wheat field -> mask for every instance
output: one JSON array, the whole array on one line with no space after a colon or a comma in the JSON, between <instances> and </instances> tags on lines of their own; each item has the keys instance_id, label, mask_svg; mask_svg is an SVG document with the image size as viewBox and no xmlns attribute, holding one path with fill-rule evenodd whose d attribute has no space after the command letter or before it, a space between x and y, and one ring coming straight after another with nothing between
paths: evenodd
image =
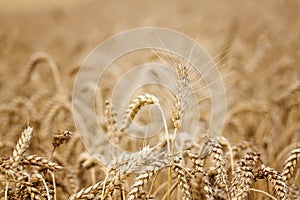
<instances>
[{"instance_id":1,"label":"wheat field","mask_svg":"<svg viewBox=\"0 0 300 200\"><path fill-rule=\"evenodd\" d=\"M267 199L300 199L300 180L299 175L300 143L300 0L283 1L279 0L251 1L228 0L224 1L179 1L116 1L90 1L43 2L29 0L19 3L14 0L0 3L0 199L41 199L45 200L76 199L142 199L172 200L225 199L237 200L248 199L260 200ZM98 102L99 125L105 133L109 141L129 151L115 156L113 160L106 164L100 162L87 151L74 124L72 106L73 85L82 61L94 47L107 38L117 33L133 28L150 26L163 27L179 31L198 41L208 52L214 60L223 79L226 91L227 105L226 119L222 131L212 135L205 134L211 116L209 92L200 77L195 76L187 64L178 58L159 52L141 52L134 55L134 59L119 59L115 65L120 67L109 70L100 84L102 92ZM115 106L110 98L112 87L130 66L150 61L165 63L176 71L177 90L174 95L160 88L142 88L133 94L126 110L122 113L115 113ZM125 133L134 121L145 123L150 106L165 109L168 135L163 128L160 134L147 140L133 140ZM197 101L189 96L189 83L199 92L197 98L200 128L192 142L186 145L184 131L189 125L190 115L187 105ZM105 151L104 147L99 144L99 150ZM122 124L121 129L115 124Z\"/></svg>"}]
</instances>

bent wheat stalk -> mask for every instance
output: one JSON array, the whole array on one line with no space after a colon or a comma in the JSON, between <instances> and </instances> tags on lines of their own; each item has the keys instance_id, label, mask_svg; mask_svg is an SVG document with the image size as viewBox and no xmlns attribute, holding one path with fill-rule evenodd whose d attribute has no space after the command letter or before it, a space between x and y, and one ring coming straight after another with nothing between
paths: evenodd
<instances>
[{"instance_id":1,"label":"bent wheat stalk","mask_svg":"<svg viewBox=\"0 0 300 200\"><path fill-rule=\"evenodd\" d=\"M37 53L36 53L32 56L27 64L25 73L24 74L20 83L21 85L26 84L29 80L32 73L38 64L44 62L48 63L53 75L53 78L55 83L56 89L58 92L62 92L63 88L62 81L60 75L60 73L56 64L52 57L45 53L39 52Z\"/></svg>"}]
</instances>

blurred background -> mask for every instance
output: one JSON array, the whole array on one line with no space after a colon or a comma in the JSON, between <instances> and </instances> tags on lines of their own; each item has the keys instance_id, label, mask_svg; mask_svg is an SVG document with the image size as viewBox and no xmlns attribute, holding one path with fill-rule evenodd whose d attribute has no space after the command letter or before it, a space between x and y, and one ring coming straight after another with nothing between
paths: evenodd
<instances>
[{"instance_id":1,"label":"blurred background","mask_svg":"<svg viewBox=\"0 0 300 200\"><path fill-rule=\"evenodd\" d=\"M139 0L125 1L83 0L49 1L27 0L20 1L14 0L8 1L0 0L0 102L8 103L21 93L17 84L31 56L37 52L44 52L51 56L58 66L65 85L71 94L75 71L90 51L103 40L119 32L138 27L156 26L177 30L197 40L208 52L217 64L223 76L227 93L229 110L235 104L238 98L241 102L251 100L273 101L299 80L299 68L300 50L299 46L300 34L300 0L285 0L243 1L233 0L219 1L189 0L183 1L177 0L167 1L153 0L149 1ZM36 81L31 83L31 91L52 87L53 80L49 76L47 68L40 69L40 74Z\"/></svg>"},{"instance_id":2,"label":"blurred background","mask_svg":"<svg viewBox=\"0 0 300 200\"><path fill-rule=\"evenodd\" d=\"M60 67L63 74L70 67L80 63L90 50L106 38L121 31L137 27L154 26L169 28L180 31L196 39L209 51L210 55L214 57L230 44L233 58L245 65L257 49L272 47L274 51L276 46L278 54L286 53L286 49L278 47L289 46L290 50L299 52L296 42L299 42L300 1L296 0L285 1L281 0L245 1L231 0L221 1L215 0L209 1L199 0L192 0L182 1L178 0L166 1L155 0L147 1L142 0L122 1L113 0L109 1L99 0L70 0L62 1L14 0L8 1L0 0L0 59L1 89L6 88L13 83L4 81L5 77L12 80L32 54L38 51L43 51L53 56ZM6 98L1 95L1 99Z\"/></svg>"},{"instance_id":3,"label":"blurred background","mask_svg":"<svg viewBox=\"0 0 300 200\"><path fill-rule=\"evenodd\" d=\"M58 129L75 131L71 110L72 88L76 71L83 60L94 47L107 38L119 32L134 28L151 26L169 28L179 31L198 41L208 52L217 64L224 80L227 94L228 113L223 135L234 145L243 141L256 143L265 162L279 169L283 162L283 157L295 144L299 145L300 137L300 14L300 0L254 0L250 1L232 0L183 0L133 0L129 1L105 0L54 0L50 1L28 0L0 0L0 101L1 105L0 118L0 158L10 155L19 136L25 125L30 121L35 130L35 136L30 151L38 155L46 155L50 158L53 133ZM63 84L64 93L57 94L52 73L45 62L34 73L28 72L31 56L38 52L44 52L58 65ZM80 155L86 153L78 138L73 135L75 142L70 144L70 158L66 166L81 166ZM77 174L80 180L80 188L94 182L82 168L78 167ZM205 108L209 113L210 108L205 105L201 112L203 120L209 119L209 115L205 115ZM115 71L107 79L115 78L121 72ZM65 195L60 198L65 200L71 192L60 192ZM31 77L23 82L25 70Z\"/></svg>"}]
</instances>

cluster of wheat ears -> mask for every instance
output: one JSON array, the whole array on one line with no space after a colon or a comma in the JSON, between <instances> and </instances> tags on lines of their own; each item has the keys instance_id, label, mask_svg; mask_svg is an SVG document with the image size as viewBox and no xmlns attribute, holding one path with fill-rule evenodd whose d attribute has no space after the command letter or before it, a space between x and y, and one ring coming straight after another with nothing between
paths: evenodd
<instances>
[{"instance_id":1,"label":"cluster of wheat ears","mask_svg":"<svg viewBox=\"0 0 300 200\"><path fill-rule=\"evenodd\" d=\"M289 85L282 84L285 92L280 95L269 95L268 101L238 101L243 98L236 97L236 102L229 107L228 116L223 132L216 136L212 136L201 133L188 145L178 151L175 150L175 140L181 133L181 128L185 114L189 96L186 91L192 79L188 66L174 62L170 59L177 74L178 87L171 113L171 127L167 137L160 137L155 139L156 145L141 145L139 151L117 155L113 161L107 165L102 164L86 152L74 127L72 119L71 92L65 89L57 65L49 55L42 53L37 53L29 61L16 89L20 95L1 108L1 136L0 147L1 151L0 168L0 199L126 199L130 200L137 199L196 199L299 199L299 169L298 165L300 156L299 129L299 95L300 83L296 82ZM122 143L125 131L141 110L149 105L160 105L160 99L154 94L145 93L137 96L129 105L120 129L116 125L116 120L114 111L110 101L105 102L101 126L113 143ZM55 89L51 90L34 91L30 90L30 80L35 78L37 66L49 66L54 76ZM276 77L288 68L280 67L268 71L271 78ZM239 84L243 87L249 88L243 76L235 80L235 84ZM27 88L20 91L21 86ZM259 59L260 53L255 58Z\"/></svg>"}]
</instances>

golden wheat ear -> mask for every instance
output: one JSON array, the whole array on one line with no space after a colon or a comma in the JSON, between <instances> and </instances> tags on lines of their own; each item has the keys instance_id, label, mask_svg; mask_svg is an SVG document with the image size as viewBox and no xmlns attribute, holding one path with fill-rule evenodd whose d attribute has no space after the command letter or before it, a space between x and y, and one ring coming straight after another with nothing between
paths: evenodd
<instances>
[{"instance_id":1,"label":"golden wheat ear","mask_svg":"<svg viewBox=\"0 0 300 200\"><path fill-rule=\"evenodd\" d=\"M175 156L174 159L174 164L172 165L172 169L174 172L176 176L180 186L181 190L182 199L185 200L191 200L192 198L192 187L191 180L193 176L189 172L184 166L180 164L181 159L182 161L181 157Z\"/></svg>"},{"instance_id":2,"label":"golden wheat ear","mask_svg":"<svg viewBox=\"0 0 300 200\"><path fill-rule=\"evenodd\" d=\"M129 126L132 122L132 121L138 113L142 108L143 107L147 105L153 105L157 106L161 113L162 117L167 140L168 153L172 152L171 151L171 149L169 141L169 135L166 118L165 114L162 107L161 106L159 100L159 98L153 95L149 94L142 94L144 95L140 95L132 101L129 105L124 116L124 120L120 129L121 132L125 131Z\"/></svg>"},{"instance_id":3,"label":"golden wheat ear","mask_svg":"<svg viewBox=\"0 0 300 200\"><path fill-rule=\"evenodd\" d=\"M289 188L284 179L279 172L272 168L268 167L267 167L264 165L262 165L262 174L268 181L272 183L274 193L277 198L282 200L286 200L290 199L289 192Z\"/></svg>"},{"instance_id":4,"label":"golden wheat ear","mask_svg":"<svg viewBox=\"0 0 300 200\"><path fill-rule=\"evenodd\" d=\"M235 169L233 176L233 178L230 185L229 192L231 199L246 199L250 190L250 188L255 178L255 166L260 157L260 155L255 152L248 152L239 162L237 167Z\"/></svg>"},{"instance_id":5,"label":"golden wheat ear","mask_svg":"<svg viewBox=\"0 0 300 200\"><path fill-rule=\"evenodd\" d=\"M12 166L15 167L17 167L23 158L29 147L32 139L32 135L33 129L32 127L27 127L22 133L20 138L19 139L13 151L13 156L12 154L11 161L13 162Z\"/></svg>"},{"instance_id":6,"label":"golden wheat ear","mask_svg":"<svg viewBox=\"0 0 300 200\"><path fill-rule=\"evenodd\" d=\"M122 124L121 131L123 131L127 128L128 128L132 121L138 113L142 108L143 107L147 105L159 105L159 99L153 95L149 94L143 94L145 95L140 95L132 101L133 102L129 104L125 115L124 116L124 120Z\"/></svg>"}]
</instances>

